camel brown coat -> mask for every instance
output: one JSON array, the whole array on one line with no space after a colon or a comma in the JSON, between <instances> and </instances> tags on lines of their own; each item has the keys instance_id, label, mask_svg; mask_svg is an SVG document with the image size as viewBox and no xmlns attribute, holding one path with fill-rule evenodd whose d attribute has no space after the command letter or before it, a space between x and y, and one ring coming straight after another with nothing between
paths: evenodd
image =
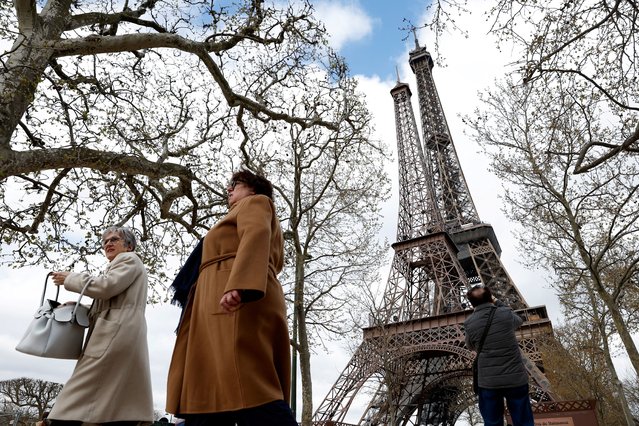
<instances>
[{"instance_id":1,"label":"camel brown coat","mask_svg":"<svg viewBox=\"0 0 639 426\"><path fill-rule=\"evenodd\" d=\"M84 273L70 273L64 281L65 289L79 293L87 282L90 282L84 294L95 299L89 314L91 320L86 345L71 377L64 386L48 418L59 420L74 420L89 423L99 423L119 421L153 421L153 409L145 311L147 296L147 275L143 264L137 254L130 252L122 252L111 261L103 275L94 276Z\"/></svg>"},{"instance_id":2,"label":"camel brown coat","mask_svg":"<svg viewBox=\"0 0 639 426\"><path fill-rule=\"evenodd\" d=\"M283 266L283 238L272 200L263 195L251 195L234 204L227 215L214 226L205 237L199 277L191 292L178 332L168 377L166 412L177 414L193 414L232 411L253 407L277 400L289 401L290 383L290 348L284 295L277 277ZM224 293L232 290L241 290L243 302L238 310L232 313L224 313L219 303Z\"/></svg>"}]
</instances>

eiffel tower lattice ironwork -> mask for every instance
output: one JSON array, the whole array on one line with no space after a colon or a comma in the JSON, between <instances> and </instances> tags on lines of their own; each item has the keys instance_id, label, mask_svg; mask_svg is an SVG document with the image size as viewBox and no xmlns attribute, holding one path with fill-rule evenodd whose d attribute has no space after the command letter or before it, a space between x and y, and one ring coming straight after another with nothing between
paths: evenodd
<instances>
[{"instance_id":1,"label":"eiffel tower lattice ironwork","mask_svg":"<svg viewBox=\"0 0 639 426\"><path fill-rule=\"evenodd\" d=\"M491 225L481 222L466 183L432 76L433 61L430 53L416 42L416 46L409 56L409 63L416 76L423 140L421 144L411 102L411 91L408 84L398 82L391 92L395 108L399 170L399 206L397 242L393 244L394 256L382 305L371 325L363 330L363 341L314 414L314 425L345 425L345 418L355 399L362 398L369 403L359 418L358 425L454 425L464 409L477 402L472 390L471 366L475 354L464 346L463 322L471 312L464 293L473 285L481 283L490 287L494 294L513 308L526 320L518 332L518 339L531 379L531 398L540 401L552 399L548 382L540 369L542 362L538 344L539 337L553 333L545 306L529 307L508 274L500 259L501 249Z\"/></svg>"}]
</instances>

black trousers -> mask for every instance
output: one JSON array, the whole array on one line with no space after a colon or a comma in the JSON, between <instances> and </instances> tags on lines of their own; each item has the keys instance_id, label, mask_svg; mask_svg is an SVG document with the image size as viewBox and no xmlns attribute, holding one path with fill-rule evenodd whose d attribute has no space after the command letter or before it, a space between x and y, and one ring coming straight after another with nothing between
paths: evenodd
<instances>
[{"instance_id":1,"label":"black trousers","mask_svg":"<svg viewBox=\"0 0 639 426\"><path fill-rule=\"evenodd\" d=\"M298 426L298 425L288 404L282 400L278 400L256 407L229 412L197 414L184 414L178 416L185 419L185 426Z\"/></svg>"}]
</instances>

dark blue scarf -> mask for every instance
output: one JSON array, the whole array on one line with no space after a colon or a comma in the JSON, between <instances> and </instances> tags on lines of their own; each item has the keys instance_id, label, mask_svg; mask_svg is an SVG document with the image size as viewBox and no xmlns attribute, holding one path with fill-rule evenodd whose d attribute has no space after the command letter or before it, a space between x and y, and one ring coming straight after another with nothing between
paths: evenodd
<instances>
[{"instance_id":1,"label":"dark blue scarf","mask_svg":"<svg viewBox=\"0 0 639 426\"><path fill-rule=\"evenodd\" d=\"M190 290L193 285L198 279L202 256L203 238L198 243L193 251L189 256L172 283L170 289L173 295L170 303L181 307L183 311L187 303Z\"/></svg>"}]
</instances>

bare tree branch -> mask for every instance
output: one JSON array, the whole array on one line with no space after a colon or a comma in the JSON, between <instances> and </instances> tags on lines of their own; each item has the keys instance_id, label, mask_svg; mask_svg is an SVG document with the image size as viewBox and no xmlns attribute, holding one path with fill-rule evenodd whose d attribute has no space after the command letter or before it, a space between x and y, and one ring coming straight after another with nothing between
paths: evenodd
<instances>
[{"instance_id":1,"label":"bare tree branch","mask_svg":"<svg viewBox=\"0 0 639 426\"><path fill-rule=\"evenodd\" d=\"M36 0L14 0L14 2L18 24L19 31L23 36L28 37L32 34L37 21Z\"/></svg>"},{"instance_id":2,"label":"bare tree branch","mask_svg":"<svg viewBox=\"0 0 639 426\"><path fill-rule=\"evenodd\" d=\"M18 152L14 151L8 156L0 157L0 179L4 179L8 176L26 174L46 170L69 168L87 167L104 173L111 172L148 176L150 178L158 178L173 176L189 180L193 179L193 174L189 169L178 164L168 163L158 163L142 158L115 152L102 151L81 147L61 148L45 150L38 150Z\"/></svg>"}]
</instances>

